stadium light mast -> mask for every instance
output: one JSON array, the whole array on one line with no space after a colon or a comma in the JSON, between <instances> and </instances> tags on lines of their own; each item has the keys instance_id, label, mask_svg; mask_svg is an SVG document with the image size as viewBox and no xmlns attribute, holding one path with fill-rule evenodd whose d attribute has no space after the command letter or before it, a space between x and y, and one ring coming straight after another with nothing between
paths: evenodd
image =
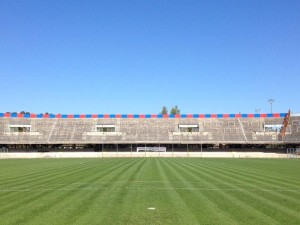
<instances>
[{"instance_id":1,"label":"stadium light mast","mask_svg":"<svg viewBox=\"0 0 300 225\"><path fill-rule=\"evenodd\" d=\"M274 99L268 99L268 101L270 104L271 110L271 114L272 112L272 106L275 101Z\"/></svg>"}]
</instances>

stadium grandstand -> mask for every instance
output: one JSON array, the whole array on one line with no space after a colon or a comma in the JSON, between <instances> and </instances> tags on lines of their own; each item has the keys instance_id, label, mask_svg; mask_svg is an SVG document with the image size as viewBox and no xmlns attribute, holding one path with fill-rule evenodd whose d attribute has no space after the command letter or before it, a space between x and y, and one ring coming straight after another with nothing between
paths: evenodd
<instances>
[{"instance_id":1,"label":"stadium grandstand","mask_svg":"<svg viewBox=\"0 0 300 225\"><path fill-rule=\"evenodd\" d=\"M140 152L144 151L165 152L181 152L242 151L282 152L286 153L288 149L297 149L300 145L300 113L286 113L256 114L156 114L74 114L52 114L14 113L0 113L0 149L7 152L101 152Z\"/></svg>"}]
</instances>

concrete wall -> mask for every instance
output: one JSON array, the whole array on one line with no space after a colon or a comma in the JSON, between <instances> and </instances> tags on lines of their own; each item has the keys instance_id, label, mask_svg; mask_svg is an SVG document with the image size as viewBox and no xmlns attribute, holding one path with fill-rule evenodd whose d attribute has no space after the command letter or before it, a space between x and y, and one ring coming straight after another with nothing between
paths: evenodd
<instances>
[{"instance_id":1,"label":"concrete wall","mask_svg":"<svg viewBox=\"0 0 300 225\"><path fill-rule=\"evenodd\" d=\"M29 159L30 158L97 158L120 157L193 157L214 158L290 158L291 156L286 154L276 153L252 152L190 152L189 153L185 152L42 152L37 152L35 153L0 153L0 159L8 159L25 158ZM299 154L296 158L300 158Z\"/></svg>"}]
</instances>

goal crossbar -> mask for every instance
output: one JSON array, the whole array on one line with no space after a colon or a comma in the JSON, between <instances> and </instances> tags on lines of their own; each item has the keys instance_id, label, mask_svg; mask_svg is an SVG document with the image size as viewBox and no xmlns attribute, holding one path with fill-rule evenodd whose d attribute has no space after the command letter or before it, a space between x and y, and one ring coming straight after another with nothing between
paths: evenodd
<instances>
[{"instance_id":1,"label":"goal crossbar","mask_svg":"<svg viewBox=\"0 0 300 225\"><path fill-rule=\"evenodd\" d=\"M137 147L137 152L141 151L146 152L166 152L166 147Z\"/></svg>"}]
</instances>

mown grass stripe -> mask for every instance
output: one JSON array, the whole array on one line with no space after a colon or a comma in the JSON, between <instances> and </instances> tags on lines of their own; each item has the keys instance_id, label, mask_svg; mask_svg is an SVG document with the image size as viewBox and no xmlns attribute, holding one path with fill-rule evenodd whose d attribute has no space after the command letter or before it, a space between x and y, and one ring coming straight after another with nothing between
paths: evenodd
<instances>
[{"instance_id":1,"label":"mown grass stripe","mask_svg":"<svg viewBox=\"0 0 300 225\"><path fill-rule=\"evenodd\" d=\"M42 212L50 210L51 208L55 208L59 202L63 202L64 199L67 199L71 197L72 196L78 197L78 193L82 192L79 190L72 190L68 192L59 193L59 195L56 194L52 192L47 193L47 195L51 194L55 196L51 198L47 205L40 204L34 205L37 203L32 202L31 204L36 206L32 207L31 206L31 210L21 214L24 216L20 216L24 218L22 218L17 221L17 223L22 223L22 224L29 220L30 217L32 219L36 217L31 215L33 213L42 213ZM125 167L126 168L131 166L127 164L122 167L117 168L116 171L119 170L121 174L123 167ZM89 180L91 181L96 180L99 178L97 177L95 178L91 177L94 178ZM82 185L82 187L87 186L89 185L87 183L86 185ZM89 192L84 192L84 194L87 193ZM69 203L69 205L73 205L71 204ZM47 197L42 197L45 198Z\"/></svg>"},{"instance_id":2,"label":"mown grass stripe","mask_svg":"<svg viewBox=\"0 0 300 225\"><path fill-rule=\"evenodd\" d=\"M239 172L236 170L228 172L227 172L226 168L213 167L214 168L220 172L220 174L225 174L230 175L233 179L233 177L237 177L239 181L234 183L239 183L244 185L246 186L253 187L254 183L255 185L256 183L255 188L260 189L271 188L276 189L276 188L280 190L287 188L291 189L296 187L285 187L277 185L278 186L270 186L270 183L268 182L263 182L252 178L246 174L239 175ZM290 193L282 193L284 194L278 193L274 193L280 196L286 198L290 198L292 202L295 199L292 197L287 197L290 196L292 193L292 195L299 194L296 189L294 193L290 191L288 192ZM212 167L207 167L210 170L212 170ZM248 183L244 181L248 179ZM201 165L204 166L206 165Z\"/></svg>"},{"instance_id":3,"label":"mown grass stripe","mask_svg":"<svg viewBox=\"0 0 300 225\"><path fill-rule=\"evenodd\" d=\"M203 199L203 195L204 196L206 204L210 205L213 213L218 213L216 214L221 215L219 224L241 224L241 221L238 221L233 214L230 214L226 212L226 207L222 206L221 202L224 202L224 197L227 197L226 200L235 203L231 198L228 198L227 193L219 189L217 190L219 191L212 193L208 193L205 191L196 191L190 192L193 194L193 198L198 199L201 195ZM170 170L176 170L177 174L187 181L191 179L195 179L199 180L199 178L200 178L202 183L204 183L209 187L213 189L217 187L213 185L210 182L205 180L202 176L198 176L193 173L186 165L179 163L175 163L171 161L168 161L166 165L167 165ZM183 186L190 187L195 187L196 183L192 183L186 182ZM240 205L234 207L236 211L240 211ZM272 224L276 224L276 221L272 220ZM249 214L249 211L246 213Z\"/></svg>"},{"instance_id":4,"label":"mown grass stripe","mask_svg":"<svg viewBox=\"0 0 300 225\"><path fill-rule=\"evenodd\" d=\"M88 174L92 171L88 170L81 170L80 167L75 170L72 170L71 174L70 171L66 170L66 172L62 178L61 175L62 174L63 174L60 170L58 174L61 176L55 176L55 174L52 170L51 173L53 176L50 180L50 178L49 174L43 174L43 179L36 182L32 181L29 179L24 179L23 183L20 183L20 185L30 188L33 186L38 185L43 185L46 187L50 185L56 184L57 180L62 180L63 177L64 182L66 182L73 178L73 181L77 181L79 175L82 174ZM112 169L107 163L103 169L105 172L105 168ZM92 168L97 169L98 164L97 164ZM1 184L1 188L6 188L2 186ZM0 198L2 201L3 199L0 196ZM10 196L5 196L8 197Z\"/></svg>"},{"instance_id":5,"label":"mown grass stripe","mask_svg":"<svg viewBox=\"0 0 300 225\"><path fill-rule=\"evenodd\" d=\"M172 182L165 182L164 184L163 182L163 187L170 188L169 191L165 192L166 195L167 193L167 198L173 207L173 208L169 210L174 210L175 212L174 217L175 215L177 222L178 220L178 224L198 224L198 220L194 213L190 208L185 198L184 199L176 189L171 189L174 187ZM177 174L169 173L167 173L166 167L164 163L163 164L164 159L158 159L157 162L157 167L162 180L169 181L170 181L170 177L174 177L178 175Z\"/></svg>"},{"instance_id":6,"label":"mown grass stripe","mask_svg":"<svg viewBox=\"0 0 300 225\"><path fill-rule=\"evenodd\" d=\"M30 194L25 196L25 198L19 198L22 199L22 202L18 201L14 201L13 204L8 204L3 208L1 208L0 214L2 210L3 211L9 210L12 214L16 211L22 211L22 213L27 210L21 210L20 208L24 208L26 209L26 205L29 204L36 204L36 200L44 201L43 200L43 199L47 199L49 197L47 195L52 193L53 192L49 191L46 190L41 193L36 193ZM130 160L128 162L124 160L123 165L115 165L115 167L111 167L109 171L103 176L108 175L110 176L112 174L111 171L117 172L115 171L120 170L125 166L130 167L130 165L132 165L128 163L134 163ZM88 182L85 182L85 184L80 186L81 187L86 187L90 185L90 182L92 182L91 177L92 179L95 175L96 177L95 181L96 180L98 180L100 175L102 178L102 174L99 174L101 175L95 173L93 177L93 174L90 174ZM82 190L78 189L76 190L72 190L62 193L62 195L68 195L68 193L75 193ZM69 184L66 184L61 187L68 187ZM54 200L52 197L50 202Z\"/></svg>"},{"instance_id":7,"label":"mown grass stripe","mask_svg":"<svg viewBox=\"0 0 300 225\"><path fill-rule=\"evenodd\" d=\"M277 184L285 185L287 184L287 180L281 180L281 178L278 173L277 176L275 176L269 177L269 168L267 167L262 168L259 172L253 173L253 170L249 169L251 168L243 169L245 167L242 165L237 166L239 167L223 167L222 165L214 164L210 164L210 167L215 168L221 169L225 172L227 171L233 173L237 173L243 175L247 175L247 177L254 177L256 182L260 181ZM300 183L296 181L294 185L293 183L295 182L291 180L289 180L289 184L290 186L299 187L299 185ZM230 161L228 162L236 163L237 159L234 160L236 161L233 161L229 159ZM263 161L259 160L263 163L264 162L266 162L266 165L268 161L267 160ZM256 163L255 159L250 159L252 160Z\"/></svg>"},{"instance_id":8,"label":"mown grass stripe","mask_svg":"<svg viewBox=\"0 0 300 225\"><path fill-rule=\"evenodd\" d=\"M300 193L296 191L299 189L299 185L298 187L292 187L289 185L285 186L273 185L268 182L260 181L260 179L255 179L255 176L253 179L250 175L244 174L238 174L240 173L236 170L228 172L222 168L216 168L220 173L230 175L231 177L235 177L237 178L246 185L250 187L254 187L252 186L255 185L255 187L259 187L263 188L267 187L271 187L275 189L277 189L273 187L277 187L279 189L290 188L288 189L296 188L295 193ZM263 172L265 171L262 171L261 176L263 176ZM285 198L288 196L284 196ZM293 200L295 199L290 199ZM246 181L248 182L245 182Z\"/></svg>"},{"instance_id":9,"label":"mown grass stripe","mask_svg":"<svg viewBox=\"0 0 300 225\"><path fill-rule=\"evenodd\" d=\"M129 188L133 185L131 181L136 179L136 177L143 173L143 168L145 165L145 159L140 159L139 161L126 171L118 178L126 181L121 183L121 187L119 190L115 190L112 185L111 189L105 190L103 194L98 197L97 201L92 204L92 208L93 207L102 202L106 202L105 203L104 207L99 214L97 221L97 223L102 224L107 224L107 218L112 217L112 223L115 224L138 224L138 221L143 221L143 217L138 214L130 213L129 209L135 206L127 203L133 202L131 197L136 194ZM139 199L140 204L143 204L143 199ZM87 214L85 218L90 218L89 214ZM128 214L133 217L128 217ZM137 215L134 218L133 215Z\"/></svg>"},{"instance_id":10,"label":"mown grass stripe","mask_svg":"<svg viewBox=\"0 0 300 225\"><path fill-rule=\"evenodd\" d=\"M0 192L0 211L1 225L22 224L36 225L41 224L59 225L64 224L155 224L220 224L224 225L229 224L247 225L252 224L300 224L300 219L297 213L300 209L300 179L299 175L300 165L297 160L261 160L177 158L110 158L106 159L68 159L0 161L0 189L5 187L8 192ZM28 193L21 190L27 187ZM156 210L147 210L152 206Z\"/></svg>"},{"instance_id":11,"label":"mown grass stripe","mask_svg":"<svg viewBox=\"0 0 300 225\"><path fill-rule=\"evenodd\" d=\"M64 220L67 224L73 224L77 222L75 221L82 220L83 216L88 213L98 199L99 198L104 195L111 195L114 193L115 197L123 190L123 188L116 192L113 192L113 191L114 187L118 187L119 185L118 183L114 183L108 188L110 189L99 189L93 190L89 193L83 198L79 201L74 202L74 203L78 202L78 203L74 205L73 209L69 211L68 215L63 216ZM114 181L112 180L117 180L121 178L122 177L127 176L126 172L131 172L132 176L133 176L136 169L135 168L142 163L140 159L136 159L138 160L132 161L132 162L129 166L122 168L116 175L113 170L112 172L107 174L108 179ZM95 181L100 180L99 176ZM111 196L109 196L111 197L113 202L113 197ZM109 204L106 204L106 208L107 206ZM112 175L115 174L115 176Z\"/></svg>"},{"instance_id":12,"label":"mown grass stripe","mask_svg":"<svg viewBox=\"0 0 300 225\"><path fill-rule=\"evenodd\" d=\"M215 182L222 183L222 179L218 178L213 174L211 174L206 171L202 169L197 168L197 165L189 165L186 163L180 163L176 162L180 165L179 170L180 170L190 179L197 179L201 178L202 182L209 186L209 187L218 191L214 193L207 192L202 190L205 194L211 198L221 206L226 213L228 208L227 206L229 202L231 206L230 210L234 209L235 213L231 215L236 219L238 224L242 224L242 220L246 218L253 221L257 223L270 224L279 224L279 222L259 211L256 208L249 205L242 200L238 199L235 195L241 190L239 188L234 192L229 192L224 189L220 188L214 184Z\"/></svg>"},{"instance_id":13,"label":"mown grass stripe","mask_svg":"<svg viewBox=\"0 0 300 225\"><path fill-rule=\"evenodd\" d=\"M23 180L26 178L32 181L34 181L35 179L40 180L43 179L47 179L49 176L49 174L55 173L57 176L61 173L61 174L65 174L69 172L69 171L74 172L74 170L77 170L82 168L83 167L79 167L77 163L75 164L68 165L66 166L54 167L50 169L44 170L39 171L39 168L34 168L34 172L28 174L24 174L23 169L22 167L22 174L17 178L12 178L13 180L13 182L10 181L10 183L16 185L15 182L19 182L18 178L19 179ZM5 184L6 179L2 179L2 183ZM46 174L48 174L48 177L43 176ZM32 178L36 178L34 179Z\"/></svg>"},{"instance_id":14,"label":"mown grass stripe","mask_svg":"<svg viewBox=\"0 0 300 225\"><path fill-rule=\"evenodd\" d=\"M238 170L233 170L227 171L226 169L222 168L214 167L216 171L222 172L222 176L226 175L231 177L229 178L238 180L249 187L259 190L260 189L265 189L267 186L267 189L277 189L281 190L286 188L286 187L279 186L266 181L261 181L261 179L254 179L257 178L252 176L245 173L241 173L240 174ZM272 193L271 190L268 194L276 195L276 199L287 199L291 202L294 202L295 204L299 204L299 198L295 198L289 195L291 194L295 195L300 194L297 190L296 188L294 192L294 194L292 191L286 192L277 192L273 191ZM289 187L287 188L292 189L293 188ZM263 175L262 173L261 178Z\"/></svg>"},{"instance_id":15,"label":"mown grass stripe","mask_svg":"<svg viewBox=\"0 0 300 225\"><path fill-rule=\"evenodd\" d=\"M198 200L200 203L205 202L205 206L201 206L206 210L206 214L210 216L208 217L214 217L217 222L218 220L218 223L227 224L237 224L235 220L232 218L230 214L228 214L224 213L223 209L217 204L217 202L212 199L211 196L205 195L201 192L181 190L179 188L178 193L179 193L184 196L190 196L189 199L188 204L191 204L190 208L194 210L198 208L197 207ZM179 178L179 181L184 181L183 186L187 188L193 188L195 184L192 184L188 182L186 173L181 173L180 170L179 165L177 163L176 166L171 166L170 162L164 162L168 171L171 171L167 173L173 173L178 180ZM204 219L207 217L205 217L202 212L198 218L200 221L204 218ZM197 216L197 210L193 211ZM201 221L203 222L208 222L206 221Z\"/></svg>"},{"instance_id":16,"label":"mown grass stripe","mask_svg":"<svg viewBox=\"0 0 300 225\"><path fill-rule=\"evenodd\" d=\"M247 196L248 196L255 199L255 200L260 201L263 205L267 204L277 210L279 210L282 212L280 213L285 213L289 215L289 216L293 216L294 218L298 220L300 217L298 213L294 210L295 207L296 209L298 205L297 204L290 208L282 206L281 204L275 202L269 198L266 198L266 193L264 192L256 192L254 193L246 189L242 189L239 191L246 195ZM205 170L204 168L205 174L202 174L206 176L208 175L206 174L211 174L211 178L213 175L214 179L218 179L219 176L220 178L219 179L227 178L226 179L235 181L233 177L234 177L233 173L232 175L228 174L229 175L224 175L224 173L222 173L222 176L220 176L219 170L217 168L216 171L210 170ZM197 170L194 171L197 172ZM235 186L233 185L232 185L233 187Z\"/></svg>"}]
</instances>

